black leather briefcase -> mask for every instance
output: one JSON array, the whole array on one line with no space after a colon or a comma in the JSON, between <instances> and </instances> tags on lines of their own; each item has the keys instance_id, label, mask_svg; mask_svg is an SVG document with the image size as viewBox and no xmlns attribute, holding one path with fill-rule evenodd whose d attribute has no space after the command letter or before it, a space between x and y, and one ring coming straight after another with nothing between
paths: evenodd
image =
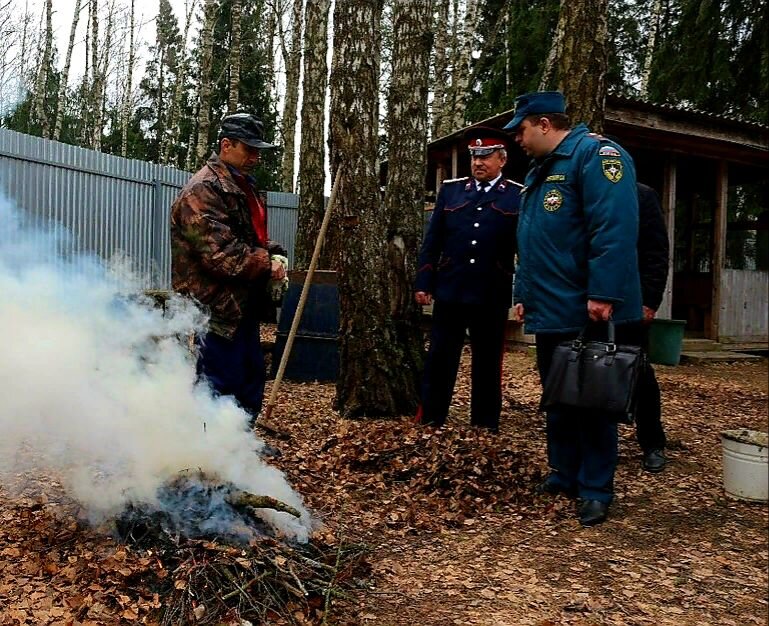
<instances>
[{"instance_id":1,"label":"black leather briefcase","mask_svg":"<svg viewBox=\"0 0 769 626\"><path fill-rule=\"evenodd\" d=\"M575 340L560 343L555 349L549 371L545 382L540 406L544 410L582 409L591 411L623 423L632 423L635 415L637 383L645 363L645 355L640 346L616 345L614 325L610 320L607 325L607 341L585 340L586 326Z\"/></svg>"}]
</instances>

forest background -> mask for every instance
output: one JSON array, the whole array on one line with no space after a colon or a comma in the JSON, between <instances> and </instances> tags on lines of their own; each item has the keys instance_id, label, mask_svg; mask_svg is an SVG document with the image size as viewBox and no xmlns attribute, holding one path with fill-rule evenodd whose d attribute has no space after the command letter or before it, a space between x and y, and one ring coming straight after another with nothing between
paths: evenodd
<instances>
[{"instance_id":1,"label":"forest background","mask_svg":"<svg viewBox=\"0 0 769 626\"><path fill-rule=\"evenodd\" d=\"M327 0L311 4L324 15L321 31L307 29L303 0L161 0L154 3L117 0L0 0L0 126L118 155L194 170L214 144L217 121L229 110L250 110L265 121L268 133L282 148L268 160L261 184L266 188L300 192L295 161L301 138L302 57L333 50L333 5ZM769 67L767 3L761 0L622 0L608 3L608 92L762 121L767 119ZM432 15L429 86L429 138L437 137L512 107L515 95L540 86L557 28L560 0L449 0L430 4ZM386 101L393 42L392 3L383 2L379 55L380 125L380 155L386 157L387 136Z\"/></svg>"}]
</instances>

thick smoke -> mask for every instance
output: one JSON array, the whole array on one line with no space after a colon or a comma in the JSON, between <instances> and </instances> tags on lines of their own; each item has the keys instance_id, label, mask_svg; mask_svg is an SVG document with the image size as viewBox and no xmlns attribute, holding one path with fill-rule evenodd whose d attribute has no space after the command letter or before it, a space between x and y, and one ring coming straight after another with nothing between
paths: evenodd
<instances>
[{"instance_id":1,"label":"thick smoke","mask_svg":"<svg viewBox=\"0 0 769 626\"><path fill-rule=\"evenodd\" d=\"M194 359L180 338L203 329L206 321L197 308L180 299L170 300L165 314L142 296L138 281L133 282L121 266L109 268L93 256L78 255L67 259L55 254L62 232L41 233L24 227L22 215L0 194L0 328L4 329L0 354L0 479L22 472L51 473L61 480L70 495L83 505L95 521L119 514L128 504L154 506L159 488L183 470L201 471L253 493L272 496L302 511L300 521L284 513L268 512L268 521L289 537L305 541L312 522L299 497L278 470L264 463L259 454L264 444L247 431L248 416L229 398L214 397L207 386L196 382Z\"/></svg>"}]
</instances>

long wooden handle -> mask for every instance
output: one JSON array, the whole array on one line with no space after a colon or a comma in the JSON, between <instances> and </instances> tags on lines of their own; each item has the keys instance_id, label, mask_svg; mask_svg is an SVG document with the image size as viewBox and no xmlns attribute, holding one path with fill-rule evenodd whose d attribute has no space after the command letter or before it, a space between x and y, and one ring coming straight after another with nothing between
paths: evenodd
<instances>
[{"instance_id":1,"label":"long wooden handle","mask_svg":"<svg viewBox=\"0 0 769 626\"><path fill-rule=\"evenodd\" d=\"M272 386L270 396L262 415L264 419L269 419L272 412L283 377L288 360L298 328L318 261L335 203L340 179L341 167L337 172L332 188L330 197L316 241L312 257L307 271L302 290L282 355L277 374Z\"/></svg>"}]
</instances>

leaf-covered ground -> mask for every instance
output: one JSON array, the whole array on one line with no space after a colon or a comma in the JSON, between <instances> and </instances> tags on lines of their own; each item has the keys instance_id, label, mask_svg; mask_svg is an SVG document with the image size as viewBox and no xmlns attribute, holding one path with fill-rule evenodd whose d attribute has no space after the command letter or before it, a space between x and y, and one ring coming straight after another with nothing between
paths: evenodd
<instances>
[{"instance_id":1,"label":"leaf-covered ground","mask_svg":"<svg viewBox=\"0 0 769 626\"><path fill-rule=\"evenodd\" d=\"M469 361L465 354L448 428L437 430L413 425L410 419L359 421L341 420L333 409L334 385L285 383L272 417L289 438L265 437L283 452L275 461L325 524L323 543L367 544L369 569L359 569L352 589L331 586L331 612L320 602L312 613L295 611L294 623L403 625L624 624L767 624L767 529L769 518L766 505L733 501L723 495L719 431L740 426L767 431L767 362L658 368L671 463L662 475L644 474L631 428L623 428L616 500L607 524L583 530L574 519L573 504L565 499L536 498L531 491L545 473L543 417L536 411L539 389L532 357L515 351L506 355L504 405L500 435L491 436L467 427ZM62 497L52 477L44 486L33 480L19 493L0 489L0 624L86 624L153 623L168 598L158 592L159 582L178 573L164 570L156 555L124 545L77 519L77 507Z\"/></svg>"}]
</instances>

